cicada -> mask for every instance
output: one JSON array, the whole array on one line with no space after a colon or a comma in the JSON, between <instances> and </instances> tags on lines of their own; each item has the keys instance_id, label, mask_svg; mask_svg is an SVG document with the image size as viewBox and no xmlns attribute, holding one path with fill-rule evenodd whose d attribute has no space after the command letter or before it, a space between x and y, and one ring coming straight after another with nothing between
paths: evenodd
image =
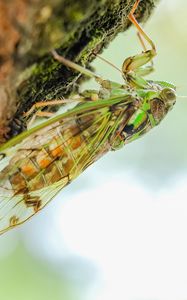
<instances>
[{"instance_id":1,"label":"cicada","mask_svg":"<svg viewBox=\"0 0 187 300\"><path fill-rule=\"evenodd\" d=\"M102 87L97 91L86 91L74 99L74 107L26 131L4 144L0 149L0 234L24 222L39 211L64 187L77 177L89 166L110 150L116 150L130 142L142 136L155 126L159 124L173 106L176 99L175 86L166 82L146 80L141 77L150 70L151 66L146 69L142 67L153 59L156 53L154 44L139 25L133 14L139 2L137 0L128 18L136 25L141 35L151 44L151 49L126 59L123 64L122 69L124 84L119 84L102 78L94 73L60 56L54 50L53 57L67 66L96 79Z\"/></svg>"}]
</instances>

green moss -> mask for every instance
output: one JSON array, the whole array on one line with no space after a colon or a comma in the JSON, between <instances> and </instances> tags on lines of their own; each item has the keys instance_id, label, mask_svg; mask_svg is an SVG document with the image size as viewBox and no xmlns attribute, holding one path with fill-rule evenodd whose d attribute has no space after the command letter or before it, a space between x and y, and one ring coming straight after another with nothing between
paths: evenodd
<instances>
[{"instance_id":1,"label":"green moss","mask_svg":"<svg viewBox=\"0 0 187 300\"><path fill-rule=\"evenodd\" d=\"M98 31L99 34L95 36L94 37L86 46L81 52L77 58L81 63L81 65L86 65L89 59L90 55L90 54L93 50L93 49L97 48L98 44L99 46L102 40L102 33Z\"/></svg>"}]
</instances>

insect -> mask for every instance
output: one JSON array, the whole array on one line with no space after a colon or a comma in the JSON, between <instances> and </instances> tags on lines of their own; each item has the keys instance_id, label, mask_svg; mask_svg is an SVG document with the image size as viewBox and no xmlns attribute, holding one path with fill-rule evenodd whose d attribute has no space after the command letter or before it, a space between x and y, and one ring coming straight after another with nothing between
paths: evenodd
<instances>
[{"instance_id":1,"label":"insect","mask_svg":"<svg viewBox=\"0 0 187 300\"><path fill-rule=\"evenodd\" d=\"M150 129L158 125L175 103L176 97L175 86L166 82L145 80L142 76L151 71L152 67L143 68L156 54L155 46L137 22L134 16L134 12L140 0L137 0L128 18L138 27L139 34L151 45L151 50L146 50L140 54L127 58L124 62L122 68L122 74L125 81L123 85L103 79L94 73L60 56L53 50L53 57L67 66L96 79L100 84L100 90L93 92L88 90L73 99L74 107L26 131L4 144L0 149L0 234L24 222L34 215L46 205L59 191L73 180L89 166L107 152L111 150L116 150L147 133Z\"/></svg>"}]
</instances>

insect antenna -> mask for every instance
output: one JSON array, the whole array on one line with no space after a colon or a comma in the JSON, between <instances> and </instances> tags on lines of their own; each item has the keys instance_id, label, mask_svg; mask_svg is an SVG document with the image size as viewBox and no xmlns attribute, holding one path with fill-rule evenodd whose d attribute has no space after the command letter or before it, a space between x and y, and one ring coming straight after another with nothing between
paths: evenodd
<instances>
[{"instance_id":1,"label":"insect antenna","mask_svg":"<svg viewBox=\"0 0 187 300\"><path fill-rule=\"evenodd\" d=\"M183 95L177 95L177 98L187 98L187 96Z\"/></svg>"},{"instance_id":2,"label":"insect antenna","mask_svg":"<svg viewBox=\"0 0 187 300\"><path fill-rule=\"evenodd\" d=\"M93 51L93 55L94 55L104 62L106 63L118 71L122 74L123 74L121 70L119 68L109 61L101 56L97 54L96 55Z\"/></svg>"}]
</instances>

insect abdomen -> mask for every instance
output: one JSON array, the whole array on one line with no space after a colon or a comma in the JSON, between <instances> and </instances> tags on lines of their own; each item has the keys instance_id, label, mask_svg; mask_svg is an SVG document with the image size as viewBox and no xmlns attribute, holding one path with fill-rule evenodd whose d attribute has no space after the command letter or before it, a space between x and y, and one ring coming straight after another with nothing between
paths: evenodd
<instances>
[{"instance_id":1,"label":"insect abdomen","mask_svg":"<svg viewBox=\"0 0 187 300\"><path fill-rule=\"evenodd\" d=\"M86 157L89 157L89 140L95 131L97 126L93 124L93 118L77 119L75 121L71 121L68 127L64 128L62 125L55 128L53 136L45 145L40 148L34 149L20 149L17 157L12 159L10 163L16 165L12 173L9 178L14 194L18 194L37 190L48 186L62 179L67 177L67 183L78 175L84 167L86 163Z\"/></svg>"}]
</instances>

